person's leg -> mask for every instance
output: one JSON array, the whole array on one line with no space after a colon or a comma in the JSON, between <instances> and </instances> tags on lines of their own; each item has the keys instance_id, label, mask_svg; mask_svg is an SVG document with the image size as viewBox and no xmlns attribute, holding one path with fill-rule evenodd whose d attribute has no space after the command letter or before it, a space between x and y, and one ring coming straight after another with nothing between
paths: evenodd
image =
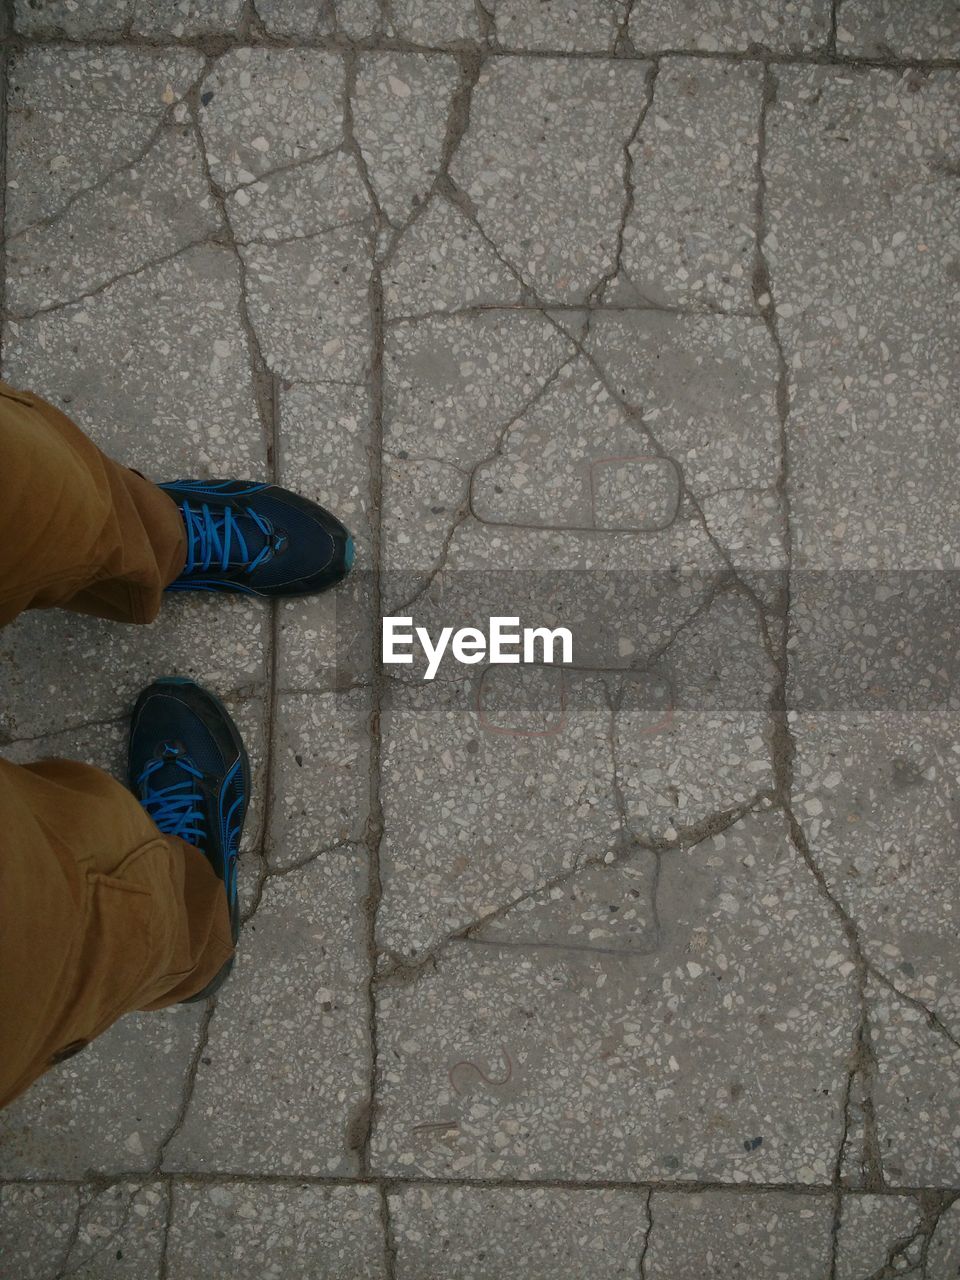
<instances>
[{"instance_id":1,"label":"person's leg","mask_svg":"<svg viewBox=\"0 0 960 1280\"><path fill-rule=\"evenodd\" d=\"M52 759L21 767L0 759L0 1105L5 1105L46 1069L86 1044L126 1011L170 1005L203 990L228 963L233 951L231 919L223 882L201 850L159 830L135 795L104 772L75 762ZM60 606L121 621L148 622L158 613L162 592L184 565L187 540L183 520L174 500L156 486L104 456L72 421L40 398L0 383L0 626L27 608Z\"/></svg>"},{"instance_id":2,"label":"person's leg","mask_svg":"<svg viewBox=\"0 0 960 1280\"><path fill-rule=\"evenodd\" d=\"M178 576L186 559L187 539L183 520L174 500L157 486L105 456L68 417L40 398L0 383L0 627L26 609L59 606L120 621L149 622L158 614L164 588Z\"/></svg>"},{"instance_id":3,"label":"person's leg","mask_svg":"<svg viewBox=\"0 0 960 1280\"><path fill-rule=\"evenodd\" d=\"M188 682L172 679L151 685L134 708L131 742L131 792L97 769L64 760L21 766L0 762L0 1103L5 1104L51 1065L99 1034L125 1011L165 1005L211 993L228 973L237 936L236 861L250 783L245 751L230 717L216 698ZM105 457L66 416L37 397L0 385L0 627L28 608L61 606L121 621L146 622L155 617L164 588L270 595L312 594L340 582L352 563L352 542L344 526L322 507L276 486L246 481L171 481L164 490Z\"/></svg>"},{"instance_id":4,"label":"person's leg","mask_svg":"<svg viewBox=\"0 0 960 1280\"><path fill-rule=\"evenodd\" d=\"M242 480L172 480L157 486L105 456L66 415L38 397L0 383L0 627L25 609L59 606L124 622L149 622L156 616L164 589L212 592L225 591L269 597L314 594L338 584L353 567L353 539L338 519L316 503L271 483Z\"/></svg>"},{"instance_id":5,"label":"person's leg","mask_svg":"<svg viewBox=\"0 0 960 1280\"><path fill-rule=\"evenodd\" d=\"M103 771L71 761L51 760L21 767L0 759L0 1106L6 1105L46 1069L79 1049L130 1010L160 1007L186 999L203 989L228 962L234 948L224 884L202 852L177 838L162 835L133 794Z\"/></svg>"}]
</instances>

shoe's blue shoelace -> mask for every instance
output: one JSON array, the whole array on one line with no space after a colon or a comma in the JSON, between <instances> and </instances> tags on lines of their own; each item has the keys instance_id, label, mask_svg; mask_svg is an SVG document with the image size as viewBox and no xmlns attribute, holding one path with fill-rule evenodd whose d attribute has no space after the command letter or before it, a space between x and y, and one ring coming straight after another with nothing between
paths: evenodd
<instances>
[{"instance_id":1,"label":"shoe's blue shoelace","mask_svg":"<svg viewBox=\"0 0 960 1280\"><path fill-rule=\"evenodd\" d=\"M137 779L137 788L141 804L163 834L178 837L198 847L205 838L204 823L203 796L196 782L204 775L183 755L171 755L149 761ZM155 789L149 780L155 772L169 765L174 765L187 775L184 781Z\"/></svg>"},{"instance_id":2,"label":"shoe's blue shoelace","mask_svg":"<svg viewBox=\"0 0 960 1280\"><path fill-rule=\"evenodd\" d=\"M274 532L272 524L250 508L242 508L240 514L250 519L265 537L264 545L255 555L249 550L235 513L230 507L212 508L204 502L198 511L185 500L181 506L188 539L187 556L183 574L189 575L199 571L208 572L215 564L223 573L232 568L240 568L249 573L256 569L272 553Z\"/></svg>"}]
</instances>

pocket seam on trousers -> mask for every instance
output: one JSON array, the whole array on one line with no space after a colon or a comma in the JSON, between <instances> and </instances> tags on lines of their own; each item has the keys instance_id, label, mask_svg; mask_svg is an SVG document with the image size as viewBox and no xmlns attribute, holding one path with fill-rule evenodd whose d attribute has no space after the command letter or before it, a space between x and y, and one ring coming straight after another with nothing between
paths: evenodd
<instances>
[{"instance_id":1,"label":"pocket seam on trousers","mask_svg":"<svg viewBox=\"0 0 960 1280\"><path fill-rule=\"evenodd\" d=\"M145 933L141 962L130 980L124 983L124 990L102 1015L98 1021L98 1025L89 1038L93 1039L124 1013L136 1009L135 995L142 983L153 953L155 938L154 923L148 910L142 923ZM89 908L93 910L95 895L100 890L108 901L111 894L125 894L133 898L144 899L149 904L152 896L149 889L125 881L115 872L111 874L100 872L88 871L86 878L89 891ZM136 849L120 864L119 871L138 859L157 843L152 839L148 844Z\"/></svg>"}]
</instances>

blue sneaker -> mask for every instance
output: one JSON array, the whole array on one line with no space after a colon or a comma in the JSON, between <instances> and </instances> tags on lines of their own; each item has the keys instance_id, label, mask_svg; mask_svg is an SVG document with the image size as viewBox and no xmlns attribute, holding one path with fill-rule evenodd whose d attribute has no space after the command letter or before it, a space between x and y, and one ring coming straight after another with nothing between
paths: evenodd
<instances>
[{"instance_id":1,"label":"blue sneaker","mask_svg":"<svg viewBox=\"0 0 960 1280\"><path fill-rule=\"evenodd\" d=\"M236 480L210 481L178 480L159 485L178 505L187 533L188 547L185 568L167 590L225 591L267 596L305 595L321 592L341 581L349 573L354 557L354 544L344 525L321 506L276 485Z\"/></svg>"},{"instance_id":2,"label":"blue sneaker","mask_svg":"<svg viewBox=\"0 0 960 1280\"><path fill-rule=\"evenodd\" d=\"M162 834L178 837L201 850L224 885L230 914L233 943L239 936L239 908L237 888L237 863L240 839L250 793L249 761L237 728L221 701L191 680L170 677L157 680L140 694L132 714L129 748L129 780L131 788ZM204 999L222 985L233 965L232 957L204 990L189 998L193 1001Z\"/></svg>"}]
</instances>

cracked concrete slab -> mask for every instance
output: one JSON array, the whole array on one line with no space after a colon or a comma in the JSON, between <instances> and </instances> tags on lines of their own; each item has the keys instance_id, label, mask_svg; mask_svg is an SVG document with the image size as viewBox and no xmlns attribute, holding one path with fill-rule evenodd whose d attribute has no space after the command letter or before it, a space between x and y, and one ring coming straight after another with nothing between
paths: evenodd
<instances>
[{"instance_id":1,"label":"cracked concrete slab","mask_svg":"<svg viewBox=\"0 0 960 1280\"><path fill-rule=\"evenodd\" d=\"M25 36L44 37L97 38L119 34L128 23L133 0L102 0L94 10L85 9L73 0L14 0L14 22L16 31Z\"/></svg>"},{"instance_id":2,"label":"cracked concrete slab","mask_svg":"<svg viewBox=\"0 0 960 1280\"><path fill-rule=\"evenodd\" d=\"M878 1195L844 1195L836 1251L836 1280L871 1280L895 1259L901 1274L920 1261L920 1247L921 1207L916 1200L906 1197Z\"/></svg>"},{"instance_id":3,"label":"cracked concrete slab","mask_svg":"<svg viewBox=\"0 0 960 1280\"><path fill-rule=\"evenodd\" d=\"M742 317L704 317L641 311L599 314L593 321L585 344L608 382L625 400L642 410L642 423L650 438L648 452L660 451L673 460L704 513L708 527L735 565L770 573L785 567L785 538L777 489L781 464L780 423L777 407L778 355L761 320Z\"/></svg>"},{"instance_id":4,"label":"cracked concrete slab","mask_svg":"<svg viewBox=\"0 0 960 1280\"><path fill-rule=\"evenodd\" d=\"M72 200L137 162L202 70L202 57L190 51L106 48L27 48L12 64L9 83L6 233L11 237L43 219L52 219Z\"/></svg>"},{"instance_id":5,"label":"cracked concrete slab","mask_svg":"<svg viewBox=\"0 0 960 1280\"><path fill-rule=\"evenodd\" d=\"M960 101L958 74L785 67L774 72L776 98L768 112L766 172L768 221L765 245L778 327L790 373L791 507L797 568L956 568L956 509L953 487L940 459L954 447L950 413L959 393L955 358L958 239L955 223L956 178L950 127Z\"/></svg>"},{"instance_id":6,"label":"cracked concrete slab","mask_svg":"<svg viewBox=\"0 0 960 1280\"><path fill-rule=\"evenodd\" d=\"M321 253L324 233L346 226L364 227L370 213L369 200L353 158L338 151L316 160L291 162L291 168L269 171L254 181L245 181L229 192L226 203L230 224L240 244L279 244L316 237Z\"/></svg>"},{"instance_id":7,"label":"cracked concrete slab","mask_svg":"<svg viewBox=\"0 0 960 1280\"><path fill-rule=\"evenodd\" d=\"M213 1184L184 1182L175 1187L166 1272L170 1280L190 1280L199 1273L211 1276L228 1273L237 1280L259 1280L264 1274L264 1246L269 1250L269 1270L290 1280L388 1280L379 1234L380 1213L378 1189L367 1186L300 1186L289 1183L226 1182Z\"/></svg>"},{"instance_id":8,"label":"cracked concrete slab","mask_svg":"<svg viewBox=\"0 0 960 1280\"><path fill-rule=\"evenodd\" d=\"M200 168L199 157L188 128L181 125L160 140L145 160L102 186L96 193L79 197L57 221L54 246L47 226L26 230L11 243L8 253L8 299L15 315L33 315L89 296L123 276L127 276L182 251L213 240L219 228ZM141 234L126 231L132 223ZM108 242L102 239L105 232L111 233Z\"/></svg>"},{"instance_id":9,"label":"cracked concrete slab","mask_svg":"<svg viewBox=\"0 0 960 1280\"><path fill-rule=\"evenodd\" d=\"M830 890L856 923L866 957L898 988L935 1011L954 1034L960 1036L956 939L960 907L947 887L952 881L956 859L958 732L954 718L903 716L879 712L825 713L798 716L793 725L797 745L793 805Z\"/></svg>"},{"instance_id":10,"label":"cracked concrete slab","mask_svg":"<svg viewBox=\"0 0 960 1280\"><path fill-rule=\"evenodd\" d=\"M168 1191L160 1183L117 1182L104 1189L92 1184L10 1184L0 1186L0 1264L6 1274L36 1277L77 1277L81 1280L146 1280L159 1276Z\"/></svg>"},{"instance_id":11,"label":"cracked concrete slab","mask_svg":"<svg viewBox=\"0 0 960 1280\"><path fill-rule=\"evenodd\" d=\"M538 4L531 4L524 0L494 0L488 7L493 17L497 45L506 49L553 52L613 52L627 17L629 5L623 0L546 0Z\"/></svg>"},{"instance_id":12,"label":"cracked concrete slab","mask_svg":"<svg viewBox=\"0 0 960 1280\"><path fill-rule=\"evenodd\" d=\"M647 850L622 845L615 853L555 875L547 886L515 900L470 933L473 941L499 948L541 947L549 949L618 954L652 954L660 942L655 896L659 865L656 857Z\"/></svg>"},{"instance_id":13,"label":"cracked concrete slab","mask_svg":"<svg viewBox=\"0 0 960 1280\"><path fill-rule=\"evenodd\" d=\"M393 0L391 7L392 28L400 37L422 45L439 45L478 41L482 35L478 6L471 0Z\"/></svg>"},{"instance_id":14,"label":"cracked concrete slab","mask_svg":"<svg viewBox=\"0 0 960 1280\"><path fill-rule=\"evenodd\" d=\"M398 686L390 690L382 712L385 835L381 851L382 902L378 922L381 945L389 951L414 956L430 949L446 934L458 930L588 858L599 859L615 845L619 824L614 798L608 715L601 697L583 698L559 730L500 732L486 717L475 686L449 684L428 689Z\"/></svg>"},{"instance_id":15,"label":"cracked concrete slab","mask_svg":"<svg viewBox=\"0 0 960 1280\"><path fill-rule=\"evenodd\" d=\"M240 47L219 58L201 85L200 118L212 175L227 190L284 166L318 156L340 144L343 136L343 108L344 70L342 57L321 51Z\"/></svg>"},{"instance_id":16,"label":"cracked concrete slab","mask_svg":"<svg viewBox=\"0 0 960 1280\"><path fill-rule=\"evenodd\" d=\"M357 1172L356 1150L351 1146L351 1120L367 1094L368 1050L364 990L367 973L362 901L367 889L366 862L362 849L326 854L300 870L267 881L257 910L242 932L235 973L220 995L200 1057L185 1116L166 1152L164 1167L173 1170L290 1175L337 1175ZM225 1106L224 1079L230 1080L230 1103Z\"/></svg>"},{"instance_id":17,"label":"cracked concrete slab","mask_svg":"<svg viewBox=\"0 0 960 1280\"><path fill-rule=\"evenodd\" d=\"M269 836L268 855L272 867L283 868L316 854L329 846L362 839L368 806L369 698L365 690L279 695L274 729L275 793Z\"/></svg>"},{"instance_id":18,"label":"cracked concrete slab","mask_svg":"<svg viewBox=\"0 0 960 1280\"><path fill-rule=\"evenodd\" d=\"M265 468L266 441L255 401L246 338L239 319L240 284L235 256L226 247L206 246L185 250L164 262L122 277L90 297L28 320L7 320L4 333L4 378L45 396L80 423L105 451L157 480L238 475L255 479Z\"/></svg>"},{"instance_id":19,"label":"cracked concrete slab","mask_svg":"<svg viewBox=\"0 0 960 1280\"><path fill-rule=\"evenodd\" d=\"M460 83L460 73L455 59L404 53L379 53L359 56L353 98L353 131L374 192L385 216L395 225L402 225L420 204L439 174L453 96Z\"/></svg>"},{"instance_id":20,"label":"cracked concrete slab","mask_svg":"<svg viewBox=\"0 0 960 1280\"><path fill-rule=\"evenodd\" d=\"M377 1167L388 1172L417 1171L432 1177L563 1177L575 1168L579 1178L656 1178L824 1184L829 1181L841 1132L844 1087L856 1016L857 994L841 929L824 907L776 816L748 820L696 848L663 857L656 896L664 935L658 953L648 957L506 949L452 942L423 973L378 983L378 1079L381 1107L374 1124L373 1149ZM772 1003L757 1017L761 989Z\"/></svg>"},{"instance_id":21,"label":"cracked concrete slab","mask_svg":"<svg viewBox=\"0 0 960 1280\"><path fill-rule=\"evenodd\" d=\"M507 311L443 318L392 325L385 341L384 446L401 461L431 458L467 470L494 450L501 433L545 388L557 371L576 354L574 344L539 312Z\"/></svg>"},{"instance_id":22,"label":"cracked concrete slab","mask_svg":"<svg viewBox=\"0 0 960 1280\"><path fill-rule=\"evenodd\" d=\"M681 0L646 0L630 10L629 36L639 51L696 50L706 52L742 52L759 47L781 53L796 53L817 51L826 48L831 28L831 0L788 0L784 3L775 3L771 0L737 0L688 6Z\"/></svg>"},{"instance_id":23,"label":"cracked concrete slab","mask_svg":"<svg viewBox=\"0 0 960 1280\"><path fill-rule=\"evenodd\" d=\"M927 1274L931 1277L941 1276L947 1277L960 1266L960 1207L954 1202L942 1212L930 1242L927 1258Z\"/></svg>"},{"instance_id":24,"label":"cracked concrete slab","mask_svg":"<svg viewBox=\"0 0 960 1280\"><path fill-rule=\"evenodd\" d=\"M953 0L919 0L913 5L900 5L891 0L843 0L838 7L837 46L839 52L874 58L903 58L956 59L960 54L960 15Z\"/></svg>"},{"instance_id":25,"label":"cracked concrete slab","mask_svg":"<svg viewBox=\"0 0 960 1280\"><path fill-rule=\"evenodd\" d=\"M652 103L630 145L633 200L622 232L622 252L616 265L621 270L610 297L627 303L702 307L709 310L748 309L753 303L753 258L755 246L755 167L763 72L756 64L669 57L661 63L652 90Z\"/></svg>"},{"instance_id":26,"label":"cracked concrete slab","mask_svg":"<svg viewBox=\"0 0 960 1280\"><path fill-rule=\"evenodd\" d=\"M476 611L512 580L488 571L520 570L533 601L530 616L543 609L543 592L565 593L567 615L586 616L579 594L585 590L593 601L618 584L624 599L602 601L613 613L606 637L606 656L617 656L616 626L636 632L630 621L644 573L682 567L696 574L694 597L702 597L706 577L724 563L697 509L680 488L682 471L651 435L640 413L622 404L615 380L639 346L602 329L600 343L609 342L615 373L606 384L596 363L577 353L576 338L537 311L495 310L390 325L385 352L384 425L384 594L391 611L434 578L451 591L474 591L468 607ZM755 392L746 379L724 394L722 346L710 339L706 351L696 351L696 336L687 354L679 356L675 383L663 386L664 407L683 439L682 408L675 404L684 362L692 370L699 360L719 406L709 446L697 428L688 433L688 449L729 457L736 448L737 414L750 416L756 433L768 431L760 371ZM648 357L653 368L674 358L669 342ZM648 623L652 601L647 601L643 623Z\"/></svg>"},{"instance_id":27,"label":"cracked concrete slab","mask_svg":"<svg viewBox=\"0 0 960 1280\"><path fill-rule=\"evenodd\" d=\"M369 266L369 244L363 229L346 223L314 238L287 241L276 245L249 243L240 249L246 268L250 316L268 366L279 375L288 379L357 381L367 376L370 327L367 293Z\"/></svg>"},{"instance_id":28,"label":"cracked concrete slab","mask_svg":"<svg viewBox=\"0 0 960 1280\"><path fill-rule=\"evenodd\" d=\"M127 716L140 690L160 675L185 675L218 690L221 696L258 694L264 678L265 611L262 604L242 597L219 600L179 593L166 602L156 622L148 629L126 627L65 612L40 612L23 616L0 636L0 660L5 674L4 729L9 738L30 738L55 732L60 727ZM106 668L114 673L109 684L96 678Z\"/></svg>"},{"instance_id":29,"label":"cracked concrete slab","mask_svg":"<svg viewBox=\"0 0 960 1280\"><path fill-rule=\"evenodd\" d=\"M940 1027L932 1026L926 1009L892 992L887 986L872 980L867 989L871 1049L876 1061L872 1100L885 1179L894 1186L951 1186L960 1163L960 1104L955 1082L960 1065L960 1045Z\"/></svg>"},{"instance_id":30,"label":"cracked concrete slab","mask_svg":"<svg viewBox=\"0 0 960 1280\"><path fill-rule=\"evenodd\" d=\"M66 37L76 39L94 39L128 36L192 38L206 35L232 33L237 27L243 11L243 0L176 0L172 4L159 0L103 0L92 6L84 6L73 0L15 0L15 28L19 34L35 37Z\"/></svg>"},{"instance_id":31,"label":"cracked concrete slab","mask_svg":"<svg viewBox=\"0 0 960 1280\"><path fill-rule=\"evenodd\" d=\"M824 1280L830 1271L830 1232L832 1209L829 1197L793 1198L775 1193L745 1195L722 1191L690 1195L657 1190L652 1194L650 1209L652 1226L641 1273L649 1280L698 1280L707 1274L734 1275L741 1272L761 1280Z\"/></svg>"},{"instance_id":32,"label":"cracked concrete slab","mask_svg":"<svg viewBox=\"0 0 960 1280\"><path fill-rule=\"evenodd\" d=\"M776 682L776 670L764 647L754 604L738 595L722 595L680 633L654 669L668 691L659 705L627 683L614 716L615 746L627 825L642 839L685 843L698 835L698 827L714 814L735 811L775 788L771 747L767 735L767 707Z\"/></svg>"},{"instance_id":33,"label":"cracked concrete slab","mask_svg":"<svg viewBox=\"0 0 960 1280\"><path fill-rule=\"evenodd\" d=\"M525 1280L549 1280L558 1273L600 1280L619 1280L636 1275L646 1229L645 1195L628 1191L445 1187L407 1187L388 1197L394 1229L397 1280L444 1280L453 1273L463 1280L507 1280L521 1274Z\"/></svg>"},{"instance_id":34,"label":"cracked concrete slab","mask_svg":"<svg viewBox=\"0 0 960 1280\"><path fill-rule=\"evenodd\" d=\"M407 227L383 272L385 302L391 319L401 315L439 311L452 311L469 306L516 303L520 300L521 287L517 279L474 225L448 200L438 195L432 200L424 213Z\"/></svg>"},{"instance_id":35,"label":"cracked concrete slab","mask_svg":"<svg viewBox=\"0 0 960 1280\"><path fill-rule=\"evenodd\" d=\"M172 110L165 109L145 150L138 146L143 117L161 105L151 98L149 80L144 84L140 115L132 104L119 116L111 94L96 117L91 111L88 122L93 133L106 125L114 132L113 146L122 145L124 127L130 127L130 162L108 169L64 200L58 179L64 155L52 159L41 149L25 164L15 190L24 194L8 203L7 225L13 229L7 245L7 304L15 314L32 314L89 294L119 277L215 237L219 225L203 173L201 159L181 102ZM63 111L50 108L41 97L41 106L31 110L29 127L35 136L47 129L58 132ZM53 210L44 219L24 222L18 208L24 197L29 201L31 189L39 207ZM40 86L30 83L31 96L42 92L42 76Z\"/></svg>"},{"instance_id":36,"label":"cracked concrete slab","mask_svg":"<svg viewBox=\"0 0 960 1280\"><path fill-rule=\"evenodd\" d=\"M451 176L473 204L481 228L543 299L567 302L582 301L615 264L618 235L624 201L624 149L647 103L649 66L637 63L536 59L525 63L506 57L482 68L473 93L469 129L452 161Z\"/></svg>"},{"instance_id":37,"label":"cracked concrete slab","mask_svg":"<svg viewBox=\"0 0 960 1280\"><path fill-rule=\"evenodd\" d=\"M496 455L480 461L471 474L471 510L484 524L582 532L655 533L669 528L678 515L682 493L682 474L672 459L652 453L649 438L638 421L623 413L587 363L582 360L563 370L536 405L510 425L498 443Z\"/></svg>"},{"instance_id":38,"label":"cracked concrete slab","mask_svg":"<svg viewBox=\"0 0 960 1280\"><path fill-rule=\"evenodd\" d=\"M267 31L271 34L295 39L299 38L310 39L335 34L342 34L353 40L363 40L374 36L383 26L381 6L379 0L338 0L334 3L317 3L317 0L257 0L257 11Z\"/></svg>"},{"instance_id":39,"label":"cracked concrete slab","mask_svg":"<svg viewBox=\"0 0 960 1280\"><path fill-rule=\"evenodd\" d=\"M181 1005L170 1010L124 1016L95 1042L48 1073L0 1114L0 1176L7 1178L81 1178L90 1174L148 1173L154 1168L166 1138L177 1123L184 1088L203 1018L203 1006Z\"/></svg>"}]
</instances>

